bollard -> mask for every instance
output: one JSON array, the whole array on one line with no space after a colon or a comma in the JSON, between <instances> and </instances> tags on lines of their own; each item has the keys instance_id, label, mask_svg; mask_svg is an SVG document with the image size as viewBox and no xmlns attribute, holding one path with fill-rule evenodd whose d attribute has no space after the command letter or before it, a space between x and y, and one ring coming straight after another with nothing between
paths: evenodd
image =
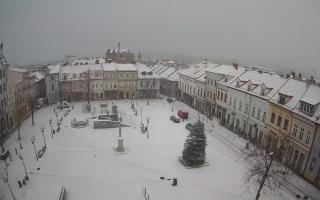
<instances>
[{"instance_id":1,"label":"bollard","mask_svg":"<svg viewBox=\"0 0 320 200\"><path fill-rule=\"evenodd\" d=\"M177 186L177 178L173 178L173 183L172 184L173 186Z\"/></svg>"},{"instance_id":2,"label":"bollard","mask_svg":"<svg viewBox=\"0 0 320 200\"><path fill-rule=\"evenodd\" d=\"M18 180L18 184L19 188L22 188L22 184L20 180Z\"/></svg>"}]
</instances>

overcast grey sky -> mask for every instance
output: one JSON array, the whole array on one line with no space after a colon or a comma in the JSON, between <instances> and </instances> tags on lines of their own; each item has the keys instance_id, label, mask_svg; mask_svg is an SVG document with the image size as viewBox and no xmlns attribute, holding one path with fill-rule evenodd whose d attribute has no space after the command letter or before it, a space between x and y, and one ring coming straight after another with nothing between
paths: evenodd
<instances>
[{"instance_id":1,"label":"overcast grey sky","mask_svg":"<svg viewBox=\"0 0 320 200\"><path fill-rule=\"evenodd\" d=\"M4 41L5 53L10 63L25 64L39 63L48 61L61 60L69 48L76 56L91 55L102 55L107 48L117 48L117 42L121 41L122 46L141 51L157 50L181 53L202 57L221 59L236 59L244 63L270 64L295 68L319 68L320 46L320 0L193 0L95 0L88 1L78 0L0 0L0 41Z\"/></svg>"}]
</instances>

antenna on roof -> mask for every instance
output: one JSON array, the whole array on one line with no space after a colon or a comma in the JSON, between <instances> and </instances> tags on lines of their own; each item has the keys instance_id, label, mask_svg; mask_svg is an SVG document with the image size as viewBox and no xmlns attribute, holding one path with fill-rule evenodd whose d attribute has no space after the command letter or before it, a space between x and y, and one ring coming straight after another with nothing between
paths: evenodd
<instances>
[{"instance_id":1,"label":"antenna on roof","mask_svg":"<svg viewBox=\"0 0 320 200\"><path fill-rule=\"evenodd\" d=\"M118 42L118 50L120 53L120 42Z\"/></svg>"}]
</instances>

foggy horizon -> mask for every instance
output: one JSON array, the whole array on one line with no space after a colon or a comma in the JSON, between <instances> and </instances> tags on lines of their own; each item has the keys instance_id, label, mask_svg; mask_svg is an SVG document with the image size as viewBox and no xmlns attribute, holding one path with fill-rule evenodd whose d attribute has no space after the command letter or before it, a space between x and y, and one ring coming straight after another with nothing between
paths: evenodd
<instances>
[{"instance_id":1,"label":"foggy horizon","mask_svg":"<svg viewBox=\"0 0 320 200\"><path fill-rule=\"evenodd\" d=\"M237 3L231 0L169 1L149 1L145 0L129 1L78 1L74 0L64 1L42 1L38 0L18 1L0 0L0 41L4 43L4 54L10 64L27 65L51 62L62 60L69 51L78 57L98 55L103 56L107 48L117 48L117 43L121 41L121 47L128 48L136 53L140 50L144 54L151 52L161 52L176 53L201 58L229 60L236 59L242 64L260 64L302 70L309 73L318 68L318 57L320 50L320 29L319 18L320 2L315 0L311 1L285 0L280 2L276 1L263 1L245 0Z\"/></svg>"}]
</instances>

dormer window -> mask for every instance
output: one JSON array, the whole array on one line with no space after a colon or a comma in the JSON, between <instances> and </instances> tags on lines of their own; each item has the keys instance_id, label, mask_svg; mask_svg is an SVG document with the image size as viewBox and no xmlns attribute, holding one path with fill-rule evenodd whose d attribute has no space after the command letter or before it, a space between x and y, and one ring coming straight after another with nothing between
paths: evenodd
<instances>
[{"instance_id":1,"label":"dormer window","mask_svg":"<svg viewBox=\"0 0 320 200\"><path fill-rule=\"evenodd\" d=\"M301 101L300 102L300 111L301 111L309 115L312 115L313 110L313 106L305 102Z\"/></svg>"},{"instance_id":2,"label":"dormer window","mask_svg":"<svg viewBox=\"0 0 320 200\"><path fill-rule=\"evenodd\" d=\"M285 97L281 95L279 97L279 103L283 105L284 103L285 105Z\"/></svg>"},{"instance_id":3,"label":"dormer window","mask_svg":"<svg viewBox=\"0 0 320 200\"><path fill-rule=\"evenodd\" d=\"M146 75L146 72L144 71L140 73L143 75Z\"/></svg>"},{"instance_id":4,"label":"dormer window","mask_svg":"<svg viewBox=\"0 0 320 200\"><path fill-rule=\"evenodd\" d=\"M240 81L238 79L236 82L236 87L239 88L240 86Z\"/></svg>"},{"instance_id":5,"label":"dormer window","mask_svg":"<svg viewBox=\"0 0 320 200\"><path fill-rule=\"evenodd\" d=\"M287 93L288 92L284 93L279 92L278 95L279 93L278 103L282 105L286 104L292 97L292 96Z\"/></svg>"},{"instance_id":6,"label":"dormer window","mask_svg":"<svg viewBox=\"0 0 320 200\"><path fill-rule=\"evenodd\" d=\"M251 91L252 87L252 84L249 80L248 82L247 85L248 83L247 90L247 91Z\"/></svg>"}]
</instances>

